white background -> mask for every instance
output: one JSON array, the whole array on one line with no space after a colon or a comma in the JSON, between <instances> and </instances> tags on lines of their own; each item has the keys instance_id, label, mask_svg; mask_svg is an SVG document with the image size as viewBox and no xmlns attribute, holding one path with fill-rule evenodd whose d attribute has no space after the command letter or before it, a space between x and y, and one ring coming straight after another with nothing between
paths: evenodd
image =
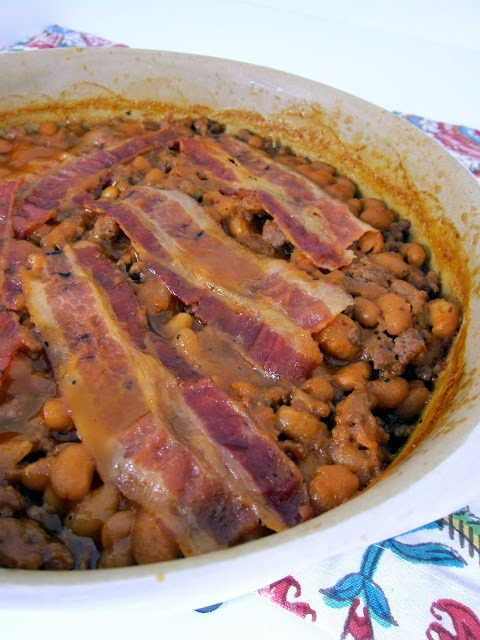
<instances>
[{"instance_id":1,"label":"white background","mask_svg":"<svg viewBox=\"0 0 480 640\"><path fill-rule=\"evenodd\" d=\"M48 24L56 24L102 36L131 46L205 54L250 62L292 72L339 88L387 108L480 129L480 2L476 0L402 0L328 0L206 0L200 1L70 0L0 0L0 46L5 46L39 32ZM2 609L0 591L0 637L22 639L36 632L42 637L78 639L141 638L145 640L165 637L206 639L235 638L328 638L318 628L283 611L263 599L247 596L206 615L187 612L183 615L158 614L154 611L146 618L138 619L134 611L105 611L103 615L75 617L67 611L32 616L25 610L20 618Z\"/></svg>"},{"instance_id":2,"label":"white background","mask_svg":"<svg viewBox=\"0 0 480 640\"><path fill-rule=\"evenodd\" d=\"M25 38L51 23L96 34L131 46L206 54L270 66L317 80L362 97L390 110L398 110L452 123L480 128L480 2L476 0L260 0L77 0L0 0L0 46Z\"/></svg>"}]
</instances>

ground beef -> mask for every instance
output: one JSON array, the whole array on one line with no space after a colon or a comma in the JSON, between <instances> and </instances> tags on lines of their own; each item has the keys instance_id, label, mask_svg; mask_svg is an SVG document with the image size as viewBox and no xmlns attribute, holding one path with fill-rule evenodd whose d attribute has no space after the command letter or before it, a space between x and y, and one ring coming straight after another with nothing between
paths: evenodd
<instances>
[{"instance_id":1,"label":"ground beef","mask_svg":"<svg viewBox=\"0 0 480 640\"><path fill-rule=\"evenodd\" d=\"M25 569L69 569L73 567L73 558L66 546L58 540L54 540L34 521L27 519L16 519L8 517L0 519L0 566Z\"/></svg>"}]
</instances>

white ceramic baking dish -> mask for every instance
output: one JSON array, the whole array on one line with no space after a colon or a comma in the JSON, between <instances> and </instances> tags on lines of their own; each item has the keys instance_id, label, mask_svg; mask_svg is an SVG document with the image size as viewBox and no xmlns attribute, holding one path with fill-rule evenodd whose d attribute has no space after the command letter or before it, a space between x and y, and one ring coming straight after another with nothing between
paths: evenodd
<instances>
[{"instance_id":1,"label":"white ceramic baking dish","mask_svg":"<svg viewBox=\"0 0 480 640\"><path fill-rule=\"evenodd\" d=\"M411 219L414 236L432 249L432 266L441 273L443 288L461 304L464 315L463 324L433 399L410 443L391 470L354 500L293 529L220 552L153 565L86 572L35 572L0 569L0 607L21 609L98 608L127 605L136 612L196 608L237 596L276 580L307 563L360 545L364 546L429 522L465 504L478 490L478 455L480 451L480 379L477 362L480 349L480 253L477 248L480 233L480 188L473 177L439 145L405 121L373 105L329 87L272 70L229 61L181 54L123 49L66 49L0 55L0 126L39 121L45 117L62 119L74 115L93 120L117 112L129 117L154 117L165 111L212 116L236 128L245 126L263 135L274 135L300 153L329 162L360 185L363 195L379 197L400 214Z\"/></svg>"}]
</instances>

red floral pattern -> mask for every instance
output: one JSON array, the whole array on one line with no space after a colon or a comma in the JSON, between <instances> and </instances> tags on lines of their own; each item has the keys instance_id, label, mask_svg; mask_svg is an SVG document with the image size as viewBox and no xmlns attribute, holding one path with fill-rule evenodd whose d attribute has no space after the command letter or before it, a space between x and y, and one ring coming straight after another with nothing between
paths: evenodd
<instances>
[{"instance_id":1,"label":"red floral pattern","mask_svg":"<svg viewBox=\"0 0 480 640\"><path fill-rule=\"evenodd\" d=\"M372 625L369 613L367 607L363 606L361 616L358 612L360 601L357 597L352 603L349 609L349 611L341 637L341 640L349 640L350 635L353 640L373 640L374 637Z\"/></svg>"},{"instance_id":2,"label":"red floral pattern","mask_svg":"<svg viewBox=\"0 0 480 640\"><path fill-rule=\"evenodd\" d=\"M428 640L480 640L480 621L476 614L467 606L454 600L442 599L433 603L430 609L433 616L439 621L443 620L442 612L448 615L454 627L454 634L447 630L441 622L432 622L427 629L426 634Z\"/></svg>"},{"instance_id":3,"label":"red floral pattern","mask_svg":"<svg viewBox=\"0 0 480 640\"><path fill-rule=\"evenodd\" d=\"M308 603L296 600L290 601L289 596L297 599L301 596L302 590L299 582L291 576L286 577L264 588L259 590L260 594L266 596L271 600L291 612L303 618L311 617L312 622L316 622L317 614ZM291 591L293 588L293 594Z\"/></svg>"}]
</instances>

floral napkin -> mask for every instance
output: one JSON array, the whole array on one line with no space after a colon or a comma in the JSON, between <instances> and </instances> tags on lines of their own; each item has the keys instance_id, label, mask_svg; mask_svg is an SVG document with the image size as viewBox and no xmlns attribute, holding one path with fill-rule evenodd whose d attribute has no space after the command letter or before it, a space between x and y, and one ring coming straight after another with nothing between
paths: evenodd
<instances>
[{"instance_id":1,"label":"floral napkin","mask_svg":"<svg viewBox=\"0 0 480 640\"><path fill-rule=\"evenodd\" d=\"M479 498L461 510L413 531L379 543L326 559L317 560L313 557L309 565L278 581L242 598L247 605L250 598L266 598L292 613L313 623L332 638L343 640L406 640L424 638L431 640L480 640L480 492ZM414 115L397 114L437 140L480 180L480 130L434 121ZM63 47L93 46L122 47L103 38L53 25L27 40L0 50L2 52ZM199 613L211 613L225 605L220 603L198 610Z\"/></svg>"}]
</instances>

